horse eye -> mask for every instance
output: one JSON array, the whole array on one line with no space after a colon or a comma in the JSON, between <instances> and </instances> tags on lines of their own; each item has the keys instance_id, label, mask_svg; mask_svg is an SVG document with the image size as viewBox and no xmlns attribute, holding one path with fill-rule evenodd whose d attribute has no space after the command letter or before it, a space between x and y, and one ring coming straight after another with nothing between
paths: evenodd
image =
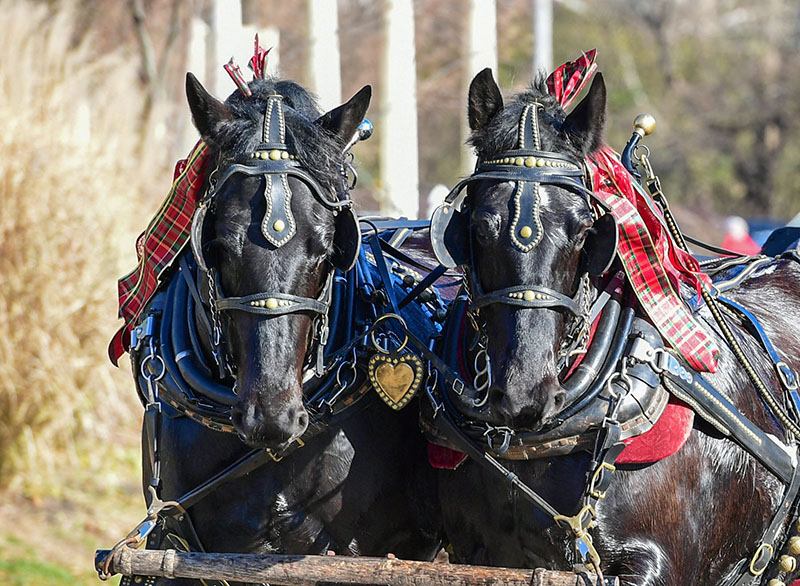
<instances>
[{"instance_id":1,"label":"horse eye","mask_svg":"<svg viewBox=\"0 0 800 586\"><path fill-rule=\"evenodd\" d=\"M497 239L500 231L500 219L498 215L488 212L479 212L474 214L472 221L476 237L481 244L487 244Z\"/></svg>"},{"instance_id":2,"label":"horse eye","mask_svg":"<svg viewBox=\"0 0 800 586\"><path fill-rule=\"evenodd\" d=\"M575 238L575 245L577 249L582 249L588 237L596 232L596 230L590 226L581 229Z\"/></svg>"}]
</instances>

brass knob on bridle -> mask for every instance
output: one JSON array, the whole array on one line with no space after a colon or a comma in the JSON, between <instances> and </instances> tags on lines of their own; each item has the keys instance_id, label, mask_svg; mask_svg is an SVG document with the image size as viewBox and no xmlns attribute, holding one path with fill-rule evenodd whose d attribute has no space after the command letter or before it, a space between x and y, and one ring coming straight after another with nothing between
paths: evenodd
<instances>
[{"instance_id":1,"label":"brass knob on bridle","mask_svg":"<svg viewBox=\"0 0 800 586\"><path fill-rule=\"evenodd\" d=\"M800 536L794 536L789 539L787 546L789 553L793 555L800 555Z\"/></svg>"},{"instance_id":2,"label":"brass knob on bridle","mask_svg":"<svg viewBox=\"0 0 800 586\"><path fill-rule=\"evenodd\" d=\"M655 130L656 122L655 118L653 115L646 113L640 113L635 119L633 124L635 133L639 134L642 138L650 134Z\"/></svg>"},{"instance_id":3,"label":"brass knob on bridle","mask_svg":"<svg viewBox=\"0 0 800 586\"><path fill-rule=\"evenodd\" d=\"M780 557L778 564L781 571L785 573L790 573L794 571L797 567L797 562L796 558L790 555L784 555Z\"/></svg>"}]
</instances>

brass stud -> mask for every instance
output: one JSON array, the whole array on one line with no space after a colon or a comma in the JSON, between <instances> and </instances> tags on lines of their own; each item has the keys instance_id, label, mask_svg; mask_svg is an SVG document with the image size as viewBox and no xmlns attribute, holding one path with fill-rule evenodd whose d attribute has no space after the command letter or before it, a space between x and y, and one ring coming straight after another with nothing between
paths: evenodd
<instances>
[{"instance_id":1,"label":"brass stud","mask_svg":"<svg viewBox=\"0 0 800 586\"><path fill-rule=\"evenodd\" d=\"M509 163L509 159L510 158L506 157L502 159L502 163L504 164L508 164Z\"/></svg>"},{"instance_id":2,"label":"brass stud","mask_svg":"<svg viewBox=\"0 0 800 586\"><path fill-rule=\"evenodd\" d=\"M274 149L269 152L269 158L272 160L276 161L280 159L281 157L281 151L276 149Z\"/></svg>"},{"instance_id":3,"label":"brass stud","mask_svg":"<svg viewBox=\"0 0 800 586\"><path fill-rule=\"evenodd\" d=\"M285 222L283 220L277 219L273 224L273 229L277 232L281 232L284 230L285 226Z\"/></svg>"},{"instance_id":4,"label":"brass stud","mask_svg":"<svg viewBox=\"0 0 800 586\"><path fill-rule=\"evenodd\" d=\"M265 304L268 309L276 309L278 306L278 300L274 298L268 298Z\"/></svg>"},{"instance_id":5,"label":"brass stud","mask_svg":"<svg viewBox=\"0 0 800 586\"><path fill-rule=\"evenodd\" d=\"M800 555L800 536L794 536L789 539L788 544L788 550L790 554L795 555Z\"/></svg>"},{"instance_id":6,"label":"brass stud","mask_svg":"<svg viewBox=\"0 0 800 586\"><path fill-rule=\"evenodd\" d=\"M770 579L767 586L785 586L785 584L783 581L776 579Z\"/></svg>"},{"instance_id":7,"label":"brass stud","mask_svg":"<svg viewBox=\"0 0 800 586\"><path fill-rule=\"evenodd\" d=\"M525 239L530 238L532 234L532 230L530 226L523 226L520 231L520 236Z\"/></svg>"},{"instance_id":8,"label":"brass stud","mask_svg":"<svg viewBox=\"0 0 800 586\"><path fill-rule=\"evenodd\" d=\"M524 160L523 157L516 157L514 160L514 164L517 166L521 166L524 164Z\"/></svg>"},{"instance_id":9,"label":"brass stud","mask_svg":"<svg viewBox=\"0 0 800 586\"><path fill-rule=\"evenodd\" d=\"M263 160L267 160L269 157L269 153L266 151L262 151L258 154L260 154L260 158Z\"/></svg>"},{"instance_id":10,"label":"brass stud","mask_svg":"<svg viewBox=\"0 0 800 586\"><path fill-rule=\"evenodd\" d=\"M792 556L784 555L779 558L778 564L781 571L785 573L789 573L794 571L797 567L797 560Z\"/></svg>"},{"instance_id":11,"label":"brass stud","mask_svg":"<svg viewBox=\"0 0 800 586\"><path fill-rule=\"evenodd\" d=\"M530 156L525 158L525 166L527 167L531 167L535 166L536 162L536 158L532 156Z\"/></svg>"},{"instance_id":12,"label":"brass stud","mask_svg":"<svg viewBox=\"0 0 800 586\"><path fill-rule=\"evenodd\" d=\"M281 154L281 159L285 160L289 158L289 153L285 151L284 150Z\"/></svg>"},{"instance_id":13,"label":"brass stud","mask_svg":"<svg viewBox=\"0 0 800 586\"><path fill-rule=\"evenodd\" d=\"M545 160L543 159L537 159L536 165L538 166L536 167L543 167L545 164Z\"/></svg>"},{"instance_id":14,"label":"brass stud","mask_svg":"<svg viewBox=\"0 0 800 586\"><path fill-rule=\"evenodd\" d=\"M523 296L524 300L529 302L534 300L535 296L534 292L530 290L526 290L528 291L525 291Z\"/></svg>"}]
</instances>

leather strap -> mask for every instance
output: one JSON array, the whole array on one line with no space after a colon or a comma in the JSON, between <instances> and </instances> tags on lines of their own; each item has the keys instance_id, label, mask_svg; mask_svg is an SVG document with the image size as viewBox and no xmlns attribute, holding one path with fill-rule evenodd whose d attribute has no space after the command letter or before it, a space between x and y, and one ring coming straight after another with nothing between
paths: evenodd
<instances>
[{"instance_id":1,"label":"leather strap","mask_svg":"<svg viewBox=\"0 0 800 586\"><path fill-rule=\"evenodd\" d=\"M728 398L718 391L701 375L684 367L676 358L667 352L660 352L656 362L663 375L711 414L729 430L731 437L785 484L789 485L795 471L795 465L789 455L779 444L740 413L737 407L730 402Z\"/></svg>"},{"instance_id":2,"label":"leather strap","mask_svg":"<svg viewBox=\"0 0 800 586\"><path fill-rule=\"evenodd\" d=\"M798 493L800 492L800 467L795 469L790 483L784 493L781 503L762 537L761 542L753 555L749 560L745 559L739 566L739 572L734 572L731 576L722 586L747 586L756 582L775 560L775 553L781 549L775 545L776 539L783 529L787 519L792 511L796 509Z\"/></svg>"},{"instance_id":3,"label":"leather strap","mask_svg":"<svg viewBox=\"0 0 800 586\"><path fill-rule=\"evenodd\" d=\"M518 285L494 291L476 296L473 302L473 307L480 308L492 304L500 303L523 308L565 308L576 317L581 317L582 311L580 300L583 294L584 288L580 286L574 297L569 297L549 288L542 286L534 286Z\"/></svg>"},{"instance_id":4,"label":"leather strap","mask_svg":"<svg viewBox=\"0 0 800 586\"><path fill-rule=\"evenodd\" d=\"M798 393L798 385L797 376L788 364L780 357L765 331L756 317L746 308L730 299L720 296L717 300L736 310L749 325L751 331L759 341L769 356L774 368L779 382L785 393L787 393L792 402L794 409L795 421L800 410L800 397Z\"/></svg>"}]
</instances>

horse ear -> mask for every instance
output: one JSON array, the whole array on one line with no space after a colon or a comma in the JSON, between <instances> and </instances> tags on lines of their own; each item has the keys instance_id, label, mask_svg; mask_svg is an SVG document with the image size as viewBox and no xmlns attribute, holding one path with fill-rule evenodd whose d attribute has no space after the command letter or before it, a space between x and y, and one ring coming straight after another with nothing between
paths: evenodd
<instances>
[{"instance_id":1,"label":"horse ear","mask_svg":"<svg viewBox=\"0 0 800 586\"><path fill-rule=\"evenodd\" d=\"M588 93L585 97L566 118L563 128L573 145L577 147L583 157L596 150L602 144L606 113L606 88L602 73L597 73Z\"/></svg>"},{"instance_id":2,"label":"horse ear","mask_svg":"<svg viewBox=\"0 0 800 586\"><path fill-rule=\"evenodd\" d=\"M333 134L337 136L346 144L351 140L365 116L371 100L372 90L371 85L366 85L360 90L348 101L318 118L315 122Z\"/></svg>"},{"instance_id":3,"label":"horse ear","mask_svg":"<svg viewBox=\"0 0 800 586\"><path fill-rule=\"evenodd\" d=\"M504 107L502 95L493 77L491 68L486 68L477 74L470 84L468 98L468 118L470 129L476 131L485 127L492 119Z\"/></svg>"},{"instance_id":4,"label":"horse ear","mask_svg":"<svg viewBox=\"0 0 800 586\"><path fill-rule=\"evenodd\" d=\"M186 93L194 124L203 139L207 139L214 136L219 131L220 125L232 119L232 115L225 105L210 94L190 71L186 74Z\"/></svg>"}]
</instances>

